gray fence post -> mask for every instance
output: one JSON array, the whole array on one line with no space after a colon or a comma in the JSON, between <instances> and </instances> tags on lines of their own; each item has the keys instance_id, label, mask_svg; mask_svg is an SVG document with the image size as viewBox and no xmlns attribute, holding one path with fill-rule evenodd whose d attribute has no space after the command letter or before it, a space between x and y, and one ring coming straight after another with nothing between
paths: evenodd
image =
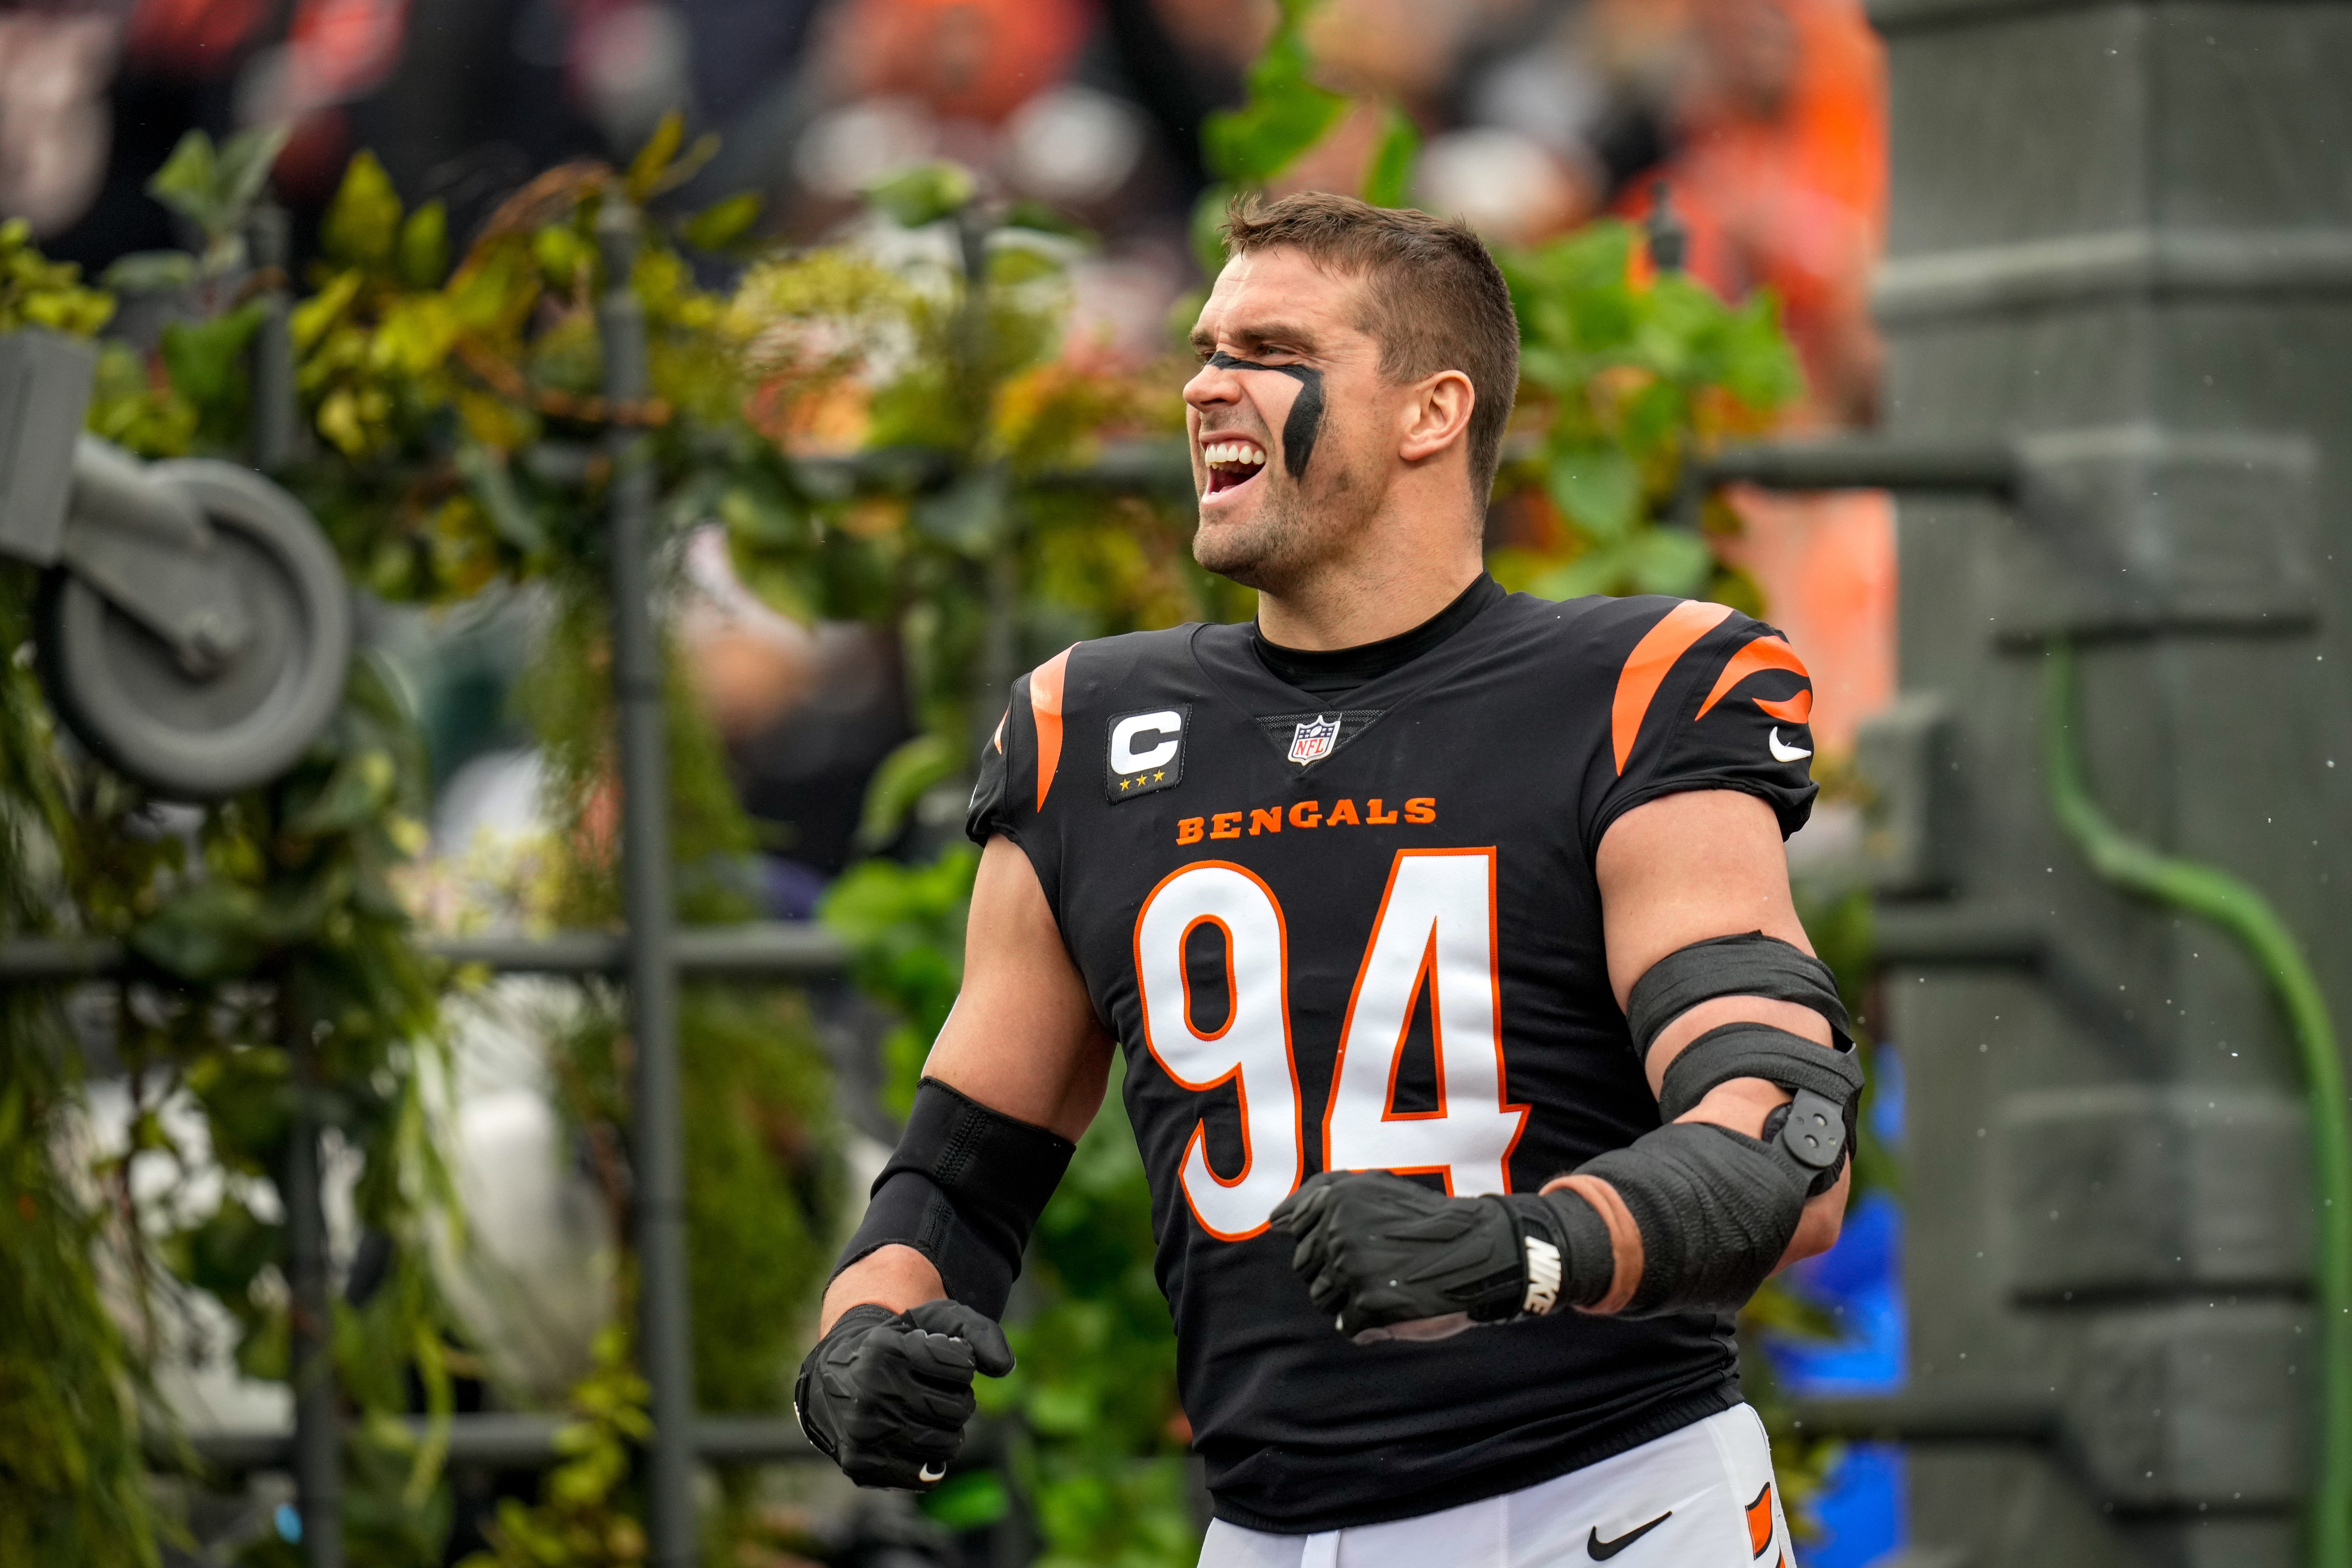
<instances>
[{"instance_id":1,"label":"gray fence post","mask_svg":"<svg viewBox=\"0 0 2352 1568\"><path fill-rule=\"evenodd\" d=\"M321 1185L319 1050L291 1007L291 985L280 979L278 1031L289 1053L294 1099L282 1199L285 1205L290 1271L289 1370L294 1403L294 1462L302 1551L308 1568L342 1568L345 1560L341 1510L341 1435L333 1359L333 1306L329 1283L328 1237Z\"/></svg>"},{"instance_id":2,"label":"gray fence post","mask_svg":"<svg viewBox=\"0 0 2352 1568\"><path fill-rule=\"evenodd\" d=\"M651 1562L658 1568L692 1568L697 1554L692 1485L693 1389L686 1257L668 822L667 753L660 650L651 605L653 475L648 438L635 422L647 392L646 323L630 281L641 223L635 209L619 195L608 195L596 224L607 281L599 310L609 426L604 446L612 463L610 555L613 663L622 791L622 843L631 1034L635 1054L633 1173L639 1274L639 1363L651 1388L652 1439L646 1473Z\"/></svg>"}]
</instances>

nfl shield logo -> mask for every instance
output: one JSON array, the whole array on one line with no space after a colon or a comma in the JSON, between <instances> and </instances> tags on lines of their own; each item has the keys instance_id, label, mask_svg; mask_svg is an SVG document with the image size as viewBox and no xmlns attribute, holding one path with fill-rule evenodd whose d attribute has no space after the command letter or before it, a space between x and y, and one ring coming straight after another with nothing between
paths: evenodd
<instances>
[{"instance_id":1,"label":"nfl shield logo","mask_svg":"<svg viewBox=\"0 0 2352 1568\"><path fill-rule=\"evenodd\" d=\"M1330 753L1334 746L1341 726L1339 719L1327 720L1319 714L1312 721L1297 722L1287 755L1289 762L1301 764L1310 763Z\"/></svg>"}]
</instances>

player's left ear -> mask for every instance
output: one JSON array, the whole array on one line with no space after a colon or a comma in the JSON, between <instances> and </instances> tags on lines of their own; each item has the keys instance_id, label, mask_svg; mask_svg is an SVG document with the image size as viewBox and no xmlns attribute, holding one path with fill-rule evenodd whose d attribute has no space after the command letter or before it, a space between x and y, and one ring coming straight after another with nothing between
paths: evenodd
<instances>
[{"instance_id":1,"label":"player's left ear","mask_svg":"<svg viewBox=\"0 0 2352 1568\"><path fill-rule=\"evenodd\" d=\"M1407 462L1416 463L1433 458L1465 438L1476 396L1469 378L1462 372L1448 369L1435 374L1410 386L1403 406L1399 456Z\"/></svg>"}]
</instances>

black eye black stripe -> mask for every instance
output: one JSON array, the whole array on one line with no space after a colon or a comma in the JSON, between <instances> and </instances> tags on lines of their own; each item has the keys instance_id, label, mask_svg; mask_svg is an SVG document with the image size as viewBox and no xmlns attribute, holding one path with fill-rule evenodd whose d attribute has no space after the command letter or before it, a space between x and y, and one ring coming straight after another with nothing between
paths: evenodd
<instances>
[{"instance_id":1,"label":"black eye black stripe","mask_svg":"<svg viewBox=\"0 0 2352 1568\"><path fill-rule=\"evenodd\" d=\"M1302 365L1273 365L1243 360L1221 352L1213 354L1206 363L1213 367L1230 370L1265 371L1287 375L1299 383L1300 390L1286 420L1283 440L1286 468L1294 479L1302 477L1310 458L1319 428L1323 409L1323 377L1320 370Z\"/></svg>"}]
</instances>

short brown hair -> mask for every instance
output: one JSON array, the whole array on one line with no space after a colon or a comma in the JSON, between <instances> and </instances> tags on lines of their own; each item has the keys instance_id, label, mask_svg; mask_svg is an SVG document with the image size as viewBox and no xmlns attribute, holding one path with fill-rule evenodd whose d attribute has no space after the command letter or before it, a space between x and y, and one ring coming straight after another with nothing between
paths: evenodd
<instances>
[{"instance_id":1,"label":"short brown hair","mask_svg":"<svg viewBox=\"0 0 2352 1568\"><path fill-rule=\"evenodd\" d=\"M1393 384L1407 384L1452 368L1466 374L1476 394L1466 438L1475 498L1483 507L1492 485L1518 382L1518 328L1506 280L1485 245L1466 225L1411 209L1383 209L1348 195L1304 191L1266 204L1252 193L1235 196L1222 232L1232 255L1288 247L1327 269L1364 279L1366 311L1357 326L1381 344L1380 374Z\"/></svg>"}]
</instances>

